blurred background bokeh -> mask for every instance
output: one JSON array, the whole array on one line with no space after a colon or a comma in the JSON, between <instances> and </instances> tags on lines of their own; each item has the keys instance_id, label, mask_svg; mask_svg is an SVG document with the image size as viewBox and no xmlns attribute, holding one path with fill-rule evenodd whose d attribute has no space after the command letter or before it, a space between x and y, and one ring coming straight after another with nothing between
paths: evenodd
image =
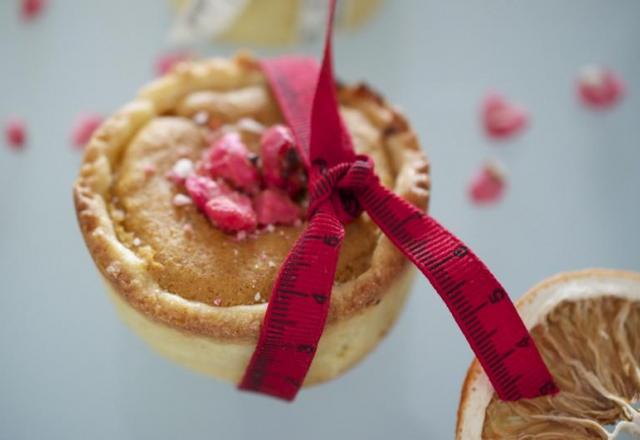
<instances>
[{"instance_id":1,"label":"blurred background bokeh","mask_svg":"<svg viewBox=\"0 0 640 440\"><path fill-rule=\"evenodd\" d=\"M290 405L237 391L232 387L187 371L154 354L119 321L107 299L76 224L70 192L82 154L73 145L72 130L80 114L108 114L132 98L136 90L155 76L159 57L170 53L194 56L231 55L242 42L264 57L291 51L319 55L324 7L313 1L282 1L283 5L300 4L312 11L304 17L294 14L264 34L254 35L254 23L280 19L288 10L276 0L225 2L228 15L245 21L234 30L223 20L220 28L200 29L195 36L185 24L188 1L135 0L89 1L49 0L40 15L24 20L17 0L0 1L0 122L19 117L28 127L24 148L0 147L0 439L171 439L175 438L434 439L452 439L460 387L472 354L440 299L424 279L419 279L400 323L373 354L342 378L304 392ZM407 0L374 1L371 10L354 0L353 15L343 9L335 50L337 75L347 82L365 80L406 111L432 164L433 189L430 212L474 248L516 299L536 282L559 271L598 266L640 270L640 25L640 2L584 0L517 2L497 0L479 2ZM611 108L594 110L581 103L575 87L580 68L593 63L611 67L626 81L626 96ZM490 90L496 90L527 110L528 126L510 139L494 140L486 134L481 122L481 104ZM472 203L467 184L484 162L494 160L500 162L506 184L504 196L482 206ZM231 10L240 3L254 3L260 14Z\"/></svg>"}]
</instances>

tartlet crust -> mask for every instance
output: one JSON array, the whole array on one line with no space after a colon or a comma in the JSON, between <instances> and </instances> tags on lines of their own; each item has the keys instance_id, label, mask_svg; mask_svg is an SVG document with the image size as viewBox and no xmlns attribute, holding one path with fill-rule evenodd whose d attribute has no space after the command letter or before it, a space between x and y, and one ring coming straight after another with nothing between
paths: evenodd
<instances>
[{"instance_id":1,"label":"tartlet crust","mask_svg":"<svg viewBox=\"0 0 640 440\"><path fill-rule=\"evenodd\" d=\"M217 307L185 299L178 295L162 290L145 269L143 260L118 239L108 208L108 197L113 177L113 171L121 154L138 130L154 118L174 109L186 94L202 90L227 90L254 85L264 85L265 80L255 59L246 54L240 54L230 60L217 59L179 64L167 75L154 81L140 91L137 98L105 121L92 137L86 149L79 176L73 190L78 221L89 250L102 275L118 295L139 312L152 320L182 332L232 342L256 342L267 304L240 305L229 307ZM339 93L369 118L384 125L384 143L395 174L394 192L419 208L426 208L429 195L428 163L419 146L415 135L403 115L363 84L353 87L340 87ZM350 318L379 303L395 279L405 272L408 262L386 237L381 235L373 252L370 267L357 277L334 287L328 321L328 325Z\"/></svg>"}]
</instances>

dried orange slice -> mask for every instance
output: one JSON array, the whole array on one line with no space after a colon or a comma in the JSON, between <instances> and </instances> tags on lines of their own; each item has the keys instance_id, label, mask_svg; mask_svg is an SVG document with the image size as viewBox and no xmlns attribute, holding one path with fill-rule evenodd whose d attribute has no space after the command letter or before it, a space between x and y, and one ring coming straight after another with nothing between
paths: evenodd
<instances>
[{"instance_id":1,"label":"dried orange slice","mask_svg":"<svg viewBox=\"0 0 640 440\"><path fill-rule=\"evenodd\" d=\"M596 269L557 275L532 288L516 305L561 390L558 395L514 402L506 402L499 400L477 360L472 363L463 386L456 431L458 440L497 439L607 439L640 438L640 286L640 273Z\"/></svg>"}]
</instances>

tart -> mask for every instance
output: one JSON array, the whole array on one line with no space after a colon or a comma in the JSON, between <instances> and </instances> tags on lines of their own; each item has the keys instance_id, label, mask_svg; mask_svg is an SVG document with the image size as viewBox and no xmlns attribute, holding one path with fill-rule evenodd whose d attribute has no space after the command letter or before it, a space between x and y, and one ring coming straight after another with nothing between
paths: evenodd
<instances>
[{"instance_id":1,"label":"tart","mask_svg":"<svg viewBox=\"0 0 640 440\"><path fill-rule=\"evenodd\" d=\"M305 192L303 175L276 174L263 155L271 133L288 129L257 61L245 53L230 59L215 59L180 63L164 76L144 87L135 99L106 120L89 140L74 191L77 218L88 248L122 319L156 351L194 370L238 384L254 350L277 270L304 227ZM410 264L365 214L347 225L338 265L327 324L304 385L326 381L348 369L372 350L392 326L404 304L414 272ZM382 183L418 208L426 209L429 193L428 164L406 119L366 85L338 86L341 113L358 153L371 155ZM201 199L193 177L216 183L216 202ZM291 209L275 209L272 191Z\"/></svg>"}]
</instances>

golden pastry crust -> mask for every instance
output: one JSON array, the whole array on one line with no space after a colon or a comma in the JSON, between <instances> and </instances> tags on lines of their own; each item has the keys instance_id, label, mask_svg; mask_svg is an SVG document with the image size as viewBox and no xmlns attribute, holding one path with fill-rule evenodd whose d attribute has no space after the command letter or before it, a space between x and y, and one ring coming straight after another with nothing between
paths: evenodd
<instances>
[{"instance_id":1,"label":"golden pastry crust","mask_svg":"<svg viewBox=\"0 0 640 440\"><path fill-rule=\"evenodd\" d=\"M101 273L119 295L131 306L146 317L183 332L228 341L256 342L267 304L252 304L217 307L201 301L187 299L162 288L157 279L148 269L148 262L118 238L117 225L110 211L111 193L117 178L116 172L126 150L138 134L159 118L172 113L188 116L202 105L225 116L238 111L237 105L211 109L216 93L238 89L263 90L268 87L256 61L247 55L238 55L233 60L217 59L180 64L170 73L142 89L137 98L104 122L87 146L79 177L74 187L74 197L78 220L89 250ZM409 202L421 208L426 208L429 194L428 164L418 145L415 135L402 115L364 85L340 88L340 100L349 104L345 119L365 117L380 131L380 137L389 166L378 171L382 181ZM361 273L336 285L333 290L328 325L349 318L379 303L394 280L401 275L409 264L385 236L380 234L372 251L370 265ZM265 106L253 108L248 113L266 111L268 117L273 99L269 98ZM262 99L256 91L248 93L251 102ZM355 140L366 138L367 133L360 133Z\"/></svg>"},{"instance_id":2,"label":"golden pastry crust","mask_svg":"<svg viewBox=\"0 0 640 440\"><path fill-rule=\"evenodd\" d=\"M370 352L388 332L395 322L403 307L416 271L410 266L390 284L389 293L384 296L379 304L349 318L335 322L325 328L310 368L304 382L304 387L329 380L341 374L354 365ZM152 320L129 305L111 286L107 284L107 289L122 320L158 353L194 371L235 383L240 381L255 348L255 341L230 343L225 340L208 337L180 331Z\"/></svg>"}]
</instances>

